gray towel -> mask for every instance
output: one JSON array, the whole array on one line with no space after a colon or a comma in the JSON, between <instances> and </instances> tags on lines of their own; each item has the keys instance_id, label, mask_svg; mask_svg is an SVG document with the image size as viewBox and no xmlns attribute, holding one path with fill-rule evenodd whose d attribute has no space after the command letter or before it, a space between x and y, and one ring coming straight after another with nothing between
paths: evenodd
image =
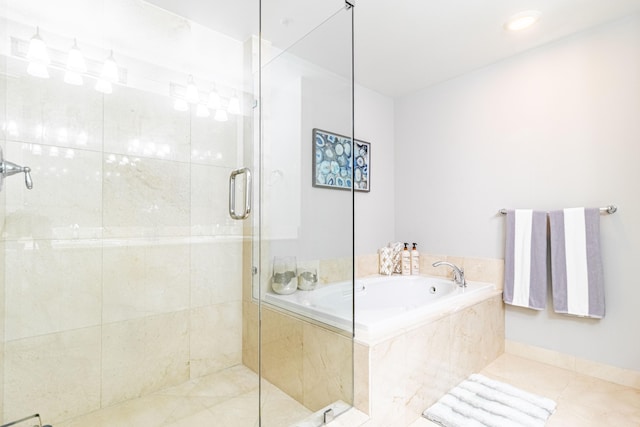
<instances>
[{"instance_id":1,"label":"gray towel","mask_svg":"<svg viewBox=\"0 0 640 427\"><path fill-rule=\"evenodd\" d=\"M549 212L552 263L551 264L552 287L554 310L559 313L598 318L604 317L605 313L604 286L604 279L600 248L600 214L598 208L572 208Z\"/></svg>"},{"instance_id":2,"label":"gray towel","mask_svg":"<svg viewBox=\"0 0 640 427\"><path fill-rule=\"evenodd\" d=\"M528 210L508 210L506 217L505 270L505 282L503 296L504 303L539 310L546 308L547 282L547 216L546 212Z\"/></svg>"}]
</instances>

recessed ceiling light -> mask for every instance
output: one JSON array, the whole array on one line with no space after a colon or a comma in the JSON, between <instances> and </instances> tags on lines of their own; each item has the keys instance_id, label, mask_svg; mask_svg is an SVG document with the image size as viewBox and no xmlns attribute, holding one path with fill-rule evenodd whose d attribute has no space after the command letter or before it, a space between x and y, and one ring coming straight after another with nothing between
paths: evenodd
<instances>
[{"instance_id":1,"label":"recessed ceiling light","mask_svg":"<svg viewBox=\"0 0 640 427\"><path fill-rule=\"evenodd\" d=\"M506 21L505 26L506 29L512 31L518 31L523 30L531 26L537 22L541 14L542 13L538 11L531 10L518 13L512 16Z\"/></svg>"}]
</instances>

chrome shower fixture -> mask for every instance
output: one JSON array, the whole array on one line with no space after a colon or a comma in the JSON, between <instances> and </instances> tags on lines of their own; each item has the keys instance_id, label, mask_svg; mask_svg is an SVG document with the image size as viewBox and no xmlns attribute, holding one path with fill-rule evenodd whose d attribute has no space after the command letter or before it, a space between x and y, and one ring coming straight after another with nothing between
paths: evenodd
<instances>
[{"instance_id":1,"label":"chrome shower fixture","mask_svg":"<svg viewBox=\"0 0 640 427\"><path fill-rule=\"evenodd\" d=\"M31 168L26 166L20 166L14 163L4 160L1 147L0 150L0 192L2 189L2 184L5 178L21 172L25 174L25 184L28 190L33 189L33 184L30 172L31 172Z\"/></svg>"}]
</instances>

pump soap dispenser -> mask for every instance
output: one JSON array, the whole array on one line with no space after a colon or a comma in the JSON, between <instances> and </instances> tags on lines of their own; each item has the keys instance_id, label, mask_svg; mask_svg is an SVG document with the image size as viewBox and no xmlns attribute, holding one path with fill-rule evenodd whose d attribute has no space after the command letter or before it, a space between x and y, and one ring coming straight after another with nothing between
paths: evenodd
<instances>
[{"instance_id":1,"label":"pump soap dispenser","mask_svg":"<svg viewBox=\"0 0 640 427\"><path fill-rule=\"evenodd\" d=\"M401 265L402 275L410 275L411 273L411 257L408 248L408 243L404 243L404 248L401 255Z\"/></svg>"},{"instance_id":2,"label":"pump soap dispenser","mask_svg":"<svg viewBox=\"0 0 640 427\"><path fill-rule=\"evenodd\" d=\"M417 243L413 243L413 246L411 252L411 274L414 275L419 275L420 271L420 266L419 253L417 249Z\"/></svg>"}]
</instances>

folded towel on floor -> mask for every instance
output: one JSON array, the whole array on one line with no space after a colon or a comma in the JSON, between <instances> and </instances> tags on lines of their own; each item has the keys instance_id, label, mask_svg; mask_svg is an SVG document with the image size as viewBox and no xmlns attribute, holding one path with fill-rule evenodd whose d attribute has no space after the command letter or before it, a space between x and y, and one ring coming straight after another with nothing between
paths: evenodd
<instances>
[{"instance_id":1,"label":"folded towel on floor","mask_svg":"<svg viewBox=\"0 0 640 427\"><path fill-rule=\"evenodd\" d=\"M504 302L508 304L540 310L546 308L547 282L547 213L529 210L508 210L506 216L505 271L505 280L503 298Z\"/></svg>"},{"instance_id":2,"label":"folded towel on floor","mask_svg":"<svg viewBox=\"0 0 640 427\"><path fill-rule=\"evenodd\" d=\"M473 427L477 426L506 427L539 427L544 426L547 419L555 411L556 405L554 401L519 389L504 383L490 379L478 374L474 374L458 385L423 413L424 417L445 427Z\"/></svg>"},{"instance_id":3,"label":"folded towel on floor","mask_svg":"<svg viewBox=\"0 0 640 427\"><path fill-rule=\"evenodd\" d=\"M604 280L600 248L600 213L598 208L573 208L549 212L550 226L551 252L551 275L554 310L559 313L598 318L604 317L605 313L604 288Z\"/></svg>"}]
</instances>

